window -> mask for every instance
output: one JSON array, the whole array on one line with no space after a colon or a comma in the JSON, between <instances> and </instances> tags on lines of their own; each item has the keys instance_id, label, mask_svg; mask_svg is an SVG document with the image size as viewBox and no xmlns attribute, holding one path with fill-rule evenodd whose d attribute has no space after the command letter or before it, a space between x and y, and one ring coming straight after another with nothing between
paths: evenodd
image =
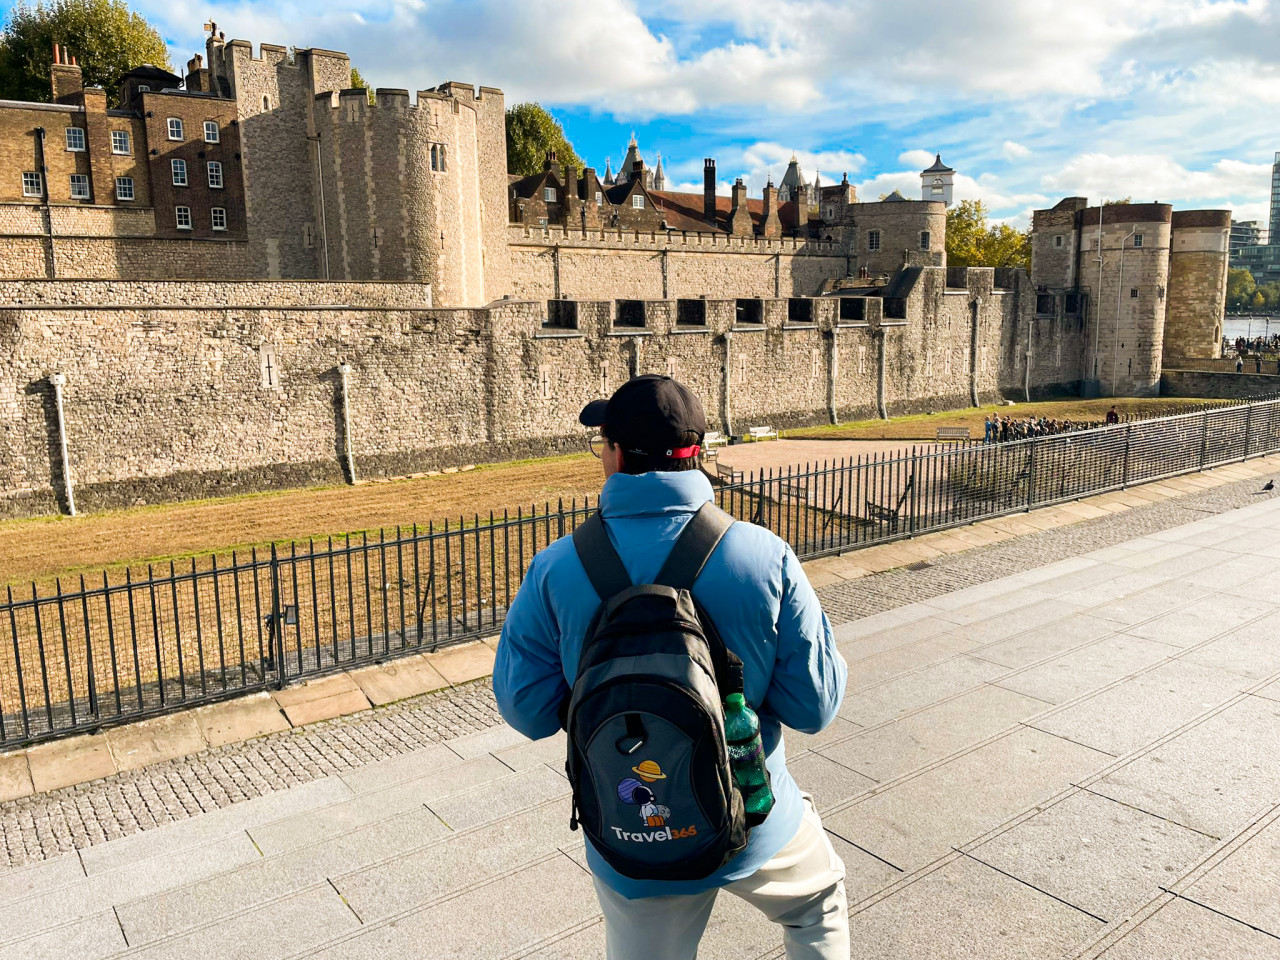
<instances>
[{"instance_id":1,"label":"window","mask_svg":"<svg viewBox=\"0 0 1280 960\"><path fill-rule=\"evenodd\" d=\"M1130 299L1137 299L1139 296L1139 292L1138 288L1131 288L1130 293Z\"/></svg>"},{"instance_id":2,"label":"window","mask_svg":"<svg viewBox=\"0 0 1280 960\"><path fill-rule=\"evenodd\" d=\"M1036 294L1036 314L1039 316L1054 316L1056 309L1056 297L1052 294Z\"/></svg>"},{"instance_id":3,"label":"window","mask_svg":"<svg viewBox=\"0 0 1280 960\"><path fill-rule=\"evenodd\" d=\"M936 196L940 196L944 194L944 184L942 178L935 178L932 182L931 189L931 193Z\"/></svg>"},{"instance_id":4,"label":"window","mask_svg":"<svg viewBox=\"0 0 1280 960\"><path fill-rule=\"evenodd\" d=\"M262 99L262 107L263 111L268 111L271 109L270 105L270 101L269 97L264 95Z\"/></svg>"},{"instance_id":5,"label":"window","mask_svg":"<svg viewBox=\"0 0 1280 960\"><path fill-rule=\"evenodd\" d=\"M79 174L72 174L70 177L70 194L72 199L88 199L90 195L89 188L89 179L87 175Z\"/></svg>"},{"instance_id":6,"label":"window","mask_svg":"<svg viewBox=\"0 0 1280 960\"><path fill-rule=\"evenodd\" d=\"M430 148L430 166L433 171L442 172L446 171L446 165L445 146L442 144L432 144Z\"/></svg>"},{"instance_id":7,"label":"window","mask_svg":"<svg viewBox=\"0 0 1280 960\"><path fill-rule=\"evenodd\" d=\"M603 203L603 195L601 191L595 191L595 201L598 206L601 206Z\"/></svg>"},{"instance_id":8,"label":"window","mask_svg":"<svg viewBox=\"0 0 1280 960\"><path fill-rule=\"evenodd\" d=\"M637 194L632 197L632 207L635 209L645 209L645 200L644 196L640 194Z\"/></svg>"},{"instance_id":9,"label":"window","mask_svg":"<svg viewBox=\"0 0 1280 960\"><path fill-rule=\"evenodd\" d=\"M134 182L132 177L118 177L115 179L116 199L119 201L131 201L135 199Z\"/></svg>"},{"instance_id":10,"label":"window","mask_svg":"<svg viewBox=\"0 0 1280 960\"><path fill-rule=\"evenodd\" d=\"M179 118L168 118L167 122L168 140L181 141L184 139L184 132L183 121Z\"/></svg>"},{"instance_id":11,"label":"window","mask_svg":"<svg viewBox=\"0 0 1280 960\"><path fill-rule=\"evenodd\" d=\"M227 216L225 208L217 207L211 208L211 226L214 231L225 231L227 228Z\"/></svg>"},{"instance_id":12,"label":"window","mask_svg":"<svg viewBox=\"0 0 1280 960\"><path fill-rule=\"evenodd\" d=\"M149 85L140 84L135 88L138 93L148 92L151 90Z\"/></svg>"},{"instance_id":13,"label":"window","mask_svg":"<svg viewBox=\"0 0 1280 960\"><path fill-rule=\"evenodd\" d=\"M1063 238L1059 235L1054 237L1054 246L1058 248L1062 247L1063 243Z\"/></svg>"},{"instance_id":14,"label":"window","mask_svg":"<svg viewBox=\"0 0 1280 960\"><path fill-rule=\"evenodd\" d=\"M922 231L920 234L920 238L919 242L921 251L929 251L931 244L931 235L929 231Z\"/></svg>"},{"instance_id":15,"label":"window","mask_svg":"<svg viewBox=\"0 0 1280 960\"><path fill-rule=\"evenodd\" d=\"M208 187L215 189L220 189L224 187L223 179L222 166L220 162L214 161L208 161L207 166Z\"/></svg>"},{"instance_id":16,"label":"window","mask_svg":"<svg viewBox=\"0 0 1280 960\"><path fill-rule=\"evenodd\" d=\"M187 186L188 182L186 161L181 159L171 159L172 183L176 186Z\"/></svg>"},{"instance_id":17,"label":"window","mask_svg":"<svg viewBox=\"0 0 1280 960\"><path fill-rule=\"evenodd\" d=\"M553 187L546 187L544 190L544 201L548 203L554 203L557 199L557 190Z\"/></svg>"},{"instance_id":18,"label":"window","mask_svg":"<svg viewBox=\"0 0 1280 960\"><path fill-rule=\"evenodd\" d=\"M175 209L175 220L177 229L182 230L192 230L192 219L190 207L184 206L177 206Z\"/></svg>"},{"instance_id":19,"label":"window","mask_svg":"<svg viewBox=\"0 0 1280 960\"><path fill-rule=\"evenodd\" d=\"M131 151L130 138L130 132L122 130L113 130L111 134L112 142L112 153L119 155L129 155Z\"/></svg>"},{"instance_id":20,"label":"window","mask_svg":"<svg viewBox=\"0 0 1280 960\"><path fill-rule=\"evenodd\" d=\"M207 143L216 143L220 142L220 129L216 121L205 121L203 125L204 131L204 141Z\"/></svg>"},{"instance_id":21,"label":"window","mask_svg":"<svg viewBox=\"0 0 1280 960\"><path fill-rule=\"evenodd\" d=\"M42 178L40 173L36 172L24 172L22 175L23 191L23 195L29 197L39 197L43 196L42 183Z\"/></svg>"},{"instance_id":22,"label":"window","mask_svg":"<svg viewBox=\"0 0 1280 960\"><path fill-rule=\"evenodd\" d=\"M869 230L867 236L868 251L872 252L879 251L881 247L881 234L879 230Z\"/></svg>"},{"instance_id":23,"label":"window","mask_svg":"<svg viewBox=\"0 0 1280 960\"><path fill-rule=\"evenodd\" d=\"M1143 234L1135 233L1133 236L1133 244L1134 248L1143 248Z\"/></svg>"},{"instance_id":24,"label":"window","mask_svg":"<svg viewBox=\"0 0 1280 960\"><path fill-rule=\"evenodd\" d=\"M85 129L78 127L67 127L65 130L66 146L67 151L78 152L83 152L85 149Z\"/></svg>"}]
</instances>

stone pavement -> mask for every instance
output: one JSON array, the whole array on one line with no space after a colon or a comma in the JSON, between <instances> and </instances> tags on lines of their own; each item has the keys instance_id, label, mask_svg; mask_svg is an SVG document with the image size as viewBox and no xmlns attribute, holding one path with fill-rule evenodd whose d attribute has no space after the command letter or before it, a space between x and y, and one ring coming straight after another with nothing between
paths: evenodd
<instances>
[{"instance_id":1,"label":"stone pavement","mask_svg":"<svg viewBox=\"0 0 1280 960\"><path fill-rule=\"evenodd\" d=\"M1280 899L1275 868L1280 850L1280 646L1275 639L1280 593L1280 500L1255 495L1262 482L1252 480L931 560L924 567L842 580L822 592L835 617L864 615L836 627L852 676L840 720L817 737L786 736L796 778L813 793L848 872L854 943L860 955L902 957L1280 957ZM511 957L602 957L600 924L577 835L569 832L561 742L528 743L491 718L491 697L475 684L389 708L118 775L104 781L0 806L0 816L70 807L83 823L111 823L166 780L202 783L214 801L206 814L179 808L125 837L72 836L73 851L0 872L0 957ZM776 931L739 902L722 897L701 953L708 957L779 957ZM437 743L415 744L434 709L468 697L476 724L435 725ZM288 749L302 762L267 789L255 784L255 761ZM247 799L219 801L230 775Z\"/></svg>"}]
</instances>

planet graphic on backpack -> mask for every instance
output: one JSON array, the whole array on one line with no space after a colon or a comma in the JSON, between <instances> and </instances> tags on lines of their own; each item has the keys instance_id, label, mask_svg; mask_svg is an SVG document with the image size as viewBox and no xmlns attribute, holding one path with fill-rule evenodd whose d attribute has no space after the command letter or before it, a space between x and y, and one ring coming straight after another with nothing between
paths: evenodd
<instances>
[{"instance_id":1,"label":"planet graphic on backpack","mask_svg":"<svg viewBox=\"0 0 1280 960\"><path fill-rule=\"evenodd\" d=\"M617 788L619 798L625 803L640 807L640 815L648 827L663 827L672 813L669 808L656 802L656 796L646 784L667 778L657 762L647 759L631 770L640 778L628 777L620 781Z\"/></svg>"}]
</instances>

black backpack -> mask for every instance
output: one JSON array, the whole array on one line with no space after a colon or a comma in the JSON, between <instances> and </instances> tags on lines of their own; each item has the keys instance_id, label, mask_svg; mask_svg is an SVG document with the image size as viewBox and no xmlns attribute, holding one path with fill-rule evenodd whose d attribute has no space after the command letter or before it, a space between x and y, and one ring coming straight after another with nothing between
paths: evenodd
<instances>
[{"instance_id":1,"label":"black backpack","mask_svg":"<svg viewBox=\"0 0 1280 960\"><path fill-rule=\"evenodd\" d=\"M670 880L701 879L715 872L745 847L748 827L756 825L747 815L729 766L722 704L726 695L742 692L742 663L723 643L713 624L690 593L692 585L734 520L708 502L687 523L653 584L632 585L598 512L573 532L574 546L602 603L587 631L563 723L568 735L567 773L573 789L572 830L580 824L595 849L618 874L635 879Z\"/></svg>"}]
</instances>

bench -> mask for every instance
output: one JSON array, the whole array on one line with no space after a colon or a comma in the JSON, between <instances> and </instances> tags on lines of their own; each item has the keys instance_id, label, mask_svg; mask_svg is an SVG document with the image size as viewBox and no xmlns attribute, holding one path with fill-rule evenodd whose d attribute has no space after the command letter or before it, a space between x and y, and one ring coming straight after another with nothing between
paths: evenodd
<instances>
[{"instance_id":1,"label":"bench","mask_svg":"<svg viewBox=\"0 0 1280 960\"><path fill-rule=\"evenodd\" d=\"M770 426L755 426L749 428L747 436L751 441L757 441L769 439L778 439L778 431Z\"/></svg>"},{"instance_id":2,"label":"bench","mask_svg":"<svg viewBox=\"0 0 1280 960\"><path fill-rule=\"evenodd\" d=\"M914 477L910 477L907 482L902 493L894 507L890 508L868 499L864 502L868 519L889 524L891 533L896 533L899 525L901 511L911 491L914 481Z\"/></svg>"},{"instance_id":3,"label":"bench","mask_svg":"<svg viewBox=\"0 0 1280 960\"><path fill-rule=\"evenodd\" d=\"M968 441L970 438L970 431L968 427L949 427L943 426L936 429L936 441Z\"/></svg>"},{"instance_id":4,"label":"bench","mask_svg":"<svg viewBox=\"0 0 1280 960\"><path fill-rule=\"evenodd\" d=\"M723 446L728 444L728 438L722 433L718 431L709 431L704 435L703 446L703 454L704 460L716 460L718 456L718 447Z\"/></svg>"},{"instance_id":5,"label":"bench","mask_svg":"<svg viewBox=\"0 0 1280 960\"><path fill-rule=\"evenodd\" d=\"M741 482L745 476L742 470L736 470L730 466L722 464L717 461L715 467L717 476L724 478L731 483Z\"/></svg>"},{"instance_id":6,"label":"bench","mask_svg":"<svg viewBox=\"0 0 1280 960\"><path fill-rule=\"evenodd\" d=\"M805 503L809 503L809 486L807 482L795 480L782 480L780 486L780 496L784 498Z\"/></svg>"}]
</instances>

